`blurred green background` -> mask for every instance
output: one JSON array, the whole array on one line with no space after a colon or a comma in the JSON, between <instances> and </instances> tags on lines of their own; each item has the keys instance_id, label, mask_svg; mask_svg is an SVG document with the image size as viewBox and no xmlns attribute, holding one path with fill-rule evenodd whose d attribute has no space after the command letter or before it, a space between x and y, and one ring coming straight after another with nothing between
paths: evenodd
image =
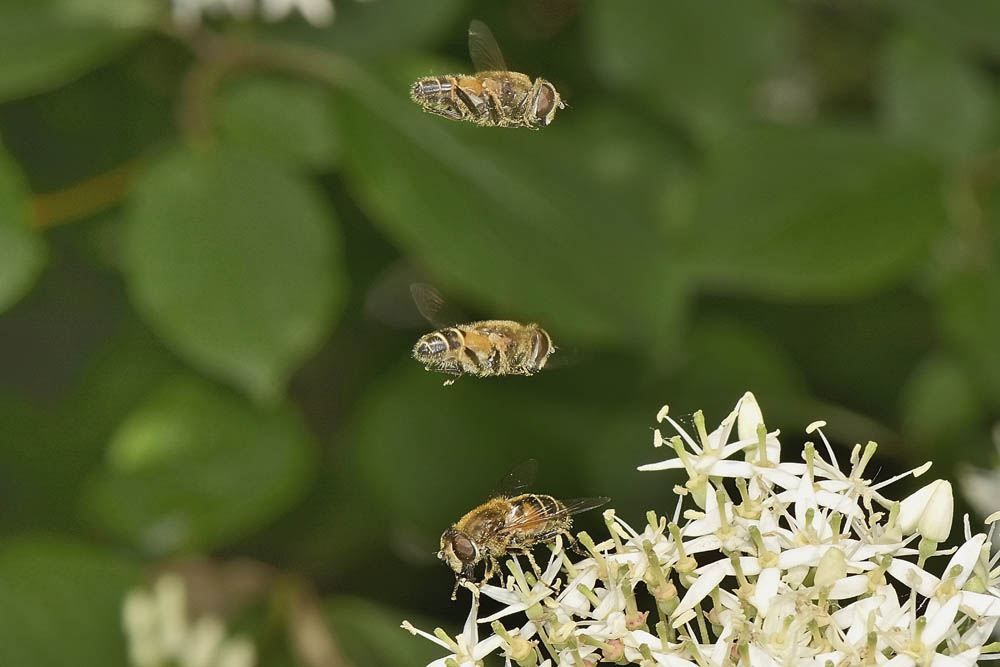
<instances>
[{"instance_id":1,"label":"blurred green background","mask_svg":"<svg viewBox=\"0 0 1000 667\"><path fill-rule=\"evenodd\" d=\"M1000 413L1000 5L994 0L822 1L336 0L332 25L212 16L198 30L173 27L169 5L152 0L5 0L0 15L0 665L116 665L127 660L118 612L123 593L166 567L188 573L196 603L254 639L261 665L418 665L442 653L397 628L401 619L458 632L468 607L448 600L453 578L432 556L440 532L483 498L506 470L532 456L542 463L537 490L563 496L610 494L621 517L641 523L645 509L673 507L669 474L639 474L634 467L667 456L650 448L656 412L664 402L685 423L701 407L712 427L749 388L795 460L806 423L824 418L839 448L876 439L879 478L935 459L935 476L950 477L961 462L992 468L996 455L989 434ZM568 363L531 378L462 379L451 388L408 357L414 340L429 329L408 298L412 280L432 282L471 316L541 322ZM552 80L570 106L543 131L485 129L423 114L407 97L416 76L469 70L465 33L471 17L490 23L513 69ZM303 650L308 633L325 649Z\"/></svg>"}]
</instances>

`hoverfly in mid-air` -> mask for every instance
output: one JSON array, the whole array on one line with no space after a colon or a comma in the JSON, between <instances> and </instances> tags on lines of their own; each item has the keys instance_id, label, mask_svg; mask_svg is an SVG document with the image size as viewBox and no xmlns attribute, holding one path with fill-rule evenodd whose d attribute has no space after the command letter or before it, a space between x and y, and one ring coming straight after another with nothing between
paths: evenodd
<instances>
[{"instance_id":1,"label":"hoverfly in mid-air","mask_svg":"<svg viewBox=\"0 0 1000 667\"><path fill-rule=\"evenodd\" d=\"M418 309L426 319L441 328L420 338L412 350L413 357L425 365L425 369L447 373L455 376L470 375L478 377L509 375L533 375L542 369L555 349L551 338L545 330L535 323L526 324L508 320L488 320L459 324L441 322L438 316L445 301L438 291L426 284L411 284L411 292ZM445 381L445 385L453 384L456 378Z\"/></svg>"},{"instance_id":2,"label":"hoverfly in mid-air","mask_svg":"<svg viewBox=\"0 0 1000 667\"><path fill-rule=\"evenodd\" d=\"M526 555L537 576L541 577L541 572L531 552L531 547L554 541L557 536L563 535L572 546L577 542L570 531L573 515L602 506L609 501L609 497L600 497L559 500L549 495L524 493L537 473L537 460L529 459L509 472L489 500L468 512L442 534L438 555L455 573L456 581L452 596L455 600L458 587L466 582L479 586L488 582L497 572L499 559L506 555ZM475 568L481 562L485 562L485 570L482 579L476 579Z\"/></svg>"},{"instance_id":3,"label":"hoverfly in mid-air","mask_svg":"<svg viewBox=\"0 0 1000 667\"><path fill-rule=\"evenodd\" d=\"M411 86L411 98L428 112L455 120L464 120L487 126L539 128L551 124L557 110L565 107L559 94L551 83L539 77L533 81L525 74L508 70L492 32L483 22L474 19L469 25L469 50L476 73L472 75L444 75L421 78Z\"/></svg>"}]
</instances>

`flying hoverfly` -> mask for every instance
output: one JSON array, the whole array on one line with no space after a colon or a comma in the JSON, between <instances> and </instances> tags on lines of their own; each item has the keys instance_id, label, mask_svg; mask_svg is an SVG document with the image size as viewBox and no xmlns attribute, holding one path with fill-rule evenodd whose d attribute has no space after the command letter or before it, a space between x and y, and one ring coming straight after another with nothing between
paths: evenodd
<instances>
[{"instance_id":1,"label":"flying hoverfly","mask_svg":"<svg viewBox=\"0 0 1000 667\"><path fill-rule=\"evenodd\" d=\"M531 552L534 546L551 542L561 535L567 539L570 545L575 545L577 539L571 534L572 516L604 505L609 501L609 497L600 497L560 500L549 495L524 493L537 474L537 460L529 459L512 470L503 478L496 492L484 503L468 512L441 535L438 557L455 572L456 580L452 595L454 601L459 586L466 582L481 586L486 583L497 573L499 560L506 555L526 555L536 575L542 576ZM475 578L475 568L481 562L485 562L485 573L480 581Z\"/></svg>"},{"instance_id":2,"label":"flying hoverfly","mask_svg":"<svg viewBox=\"0 0 1000 667\"><path fill-rule=\"evenodd\" d=\"M449 386L458 377L466 374L478 377L509 375L533 375L542 369L555 349L551 338L545 330L535 323L526 324L508 320L484 320L463 324L451 324L421 337L413 347L412 356L425 365L425 369L448 373L457 377L445 382ZM426 284L416 283L411 286L411 292L418 309L427 320L440 327L443 323L438 318L445 301L438 291Z\"/></svg>"},{"instance_id":3,"label":"flying hoverfly","mask_svg":"<svg viewBox=\"0 0 1000 667\"><path fill-rule=\"evenodd\" d=\"M463 120L486 126L539 128L551 124L557 110L566 107L552 83L539 77L533 81L525 74L509 71L491 30L482 21L474 20L469 25L469 51L476 73L472 75L463 74L432 76L419 79L411 88L411 98L428 112L454 120Z\"/></svg>"}]
</instances>

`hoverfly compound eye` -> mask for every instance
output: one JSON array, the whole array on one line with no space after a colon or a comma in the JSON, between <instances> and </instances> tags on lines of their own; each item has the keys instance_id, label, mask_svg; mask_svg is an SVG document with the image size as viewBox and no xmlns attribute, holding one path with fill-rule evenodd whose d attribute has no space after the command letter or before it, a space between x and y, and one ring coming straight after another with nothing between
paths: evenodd
<instances>
[{"instance_id":1,"label":"hoverfly compound eye","mask_svg":"<svg viewBox=\"0 0 1000 667\"><path fill-rule=\"evenodd\" d=\"M462 534L459 534L454 537L452 544L455 553L461 561L466 562L475 560L477 550L472 541Z\"/></svg>"},{"instance_id":2,"label":"hoverfly compound eye","mask_svg":"<svg viewBox=\"0 0 1000 667\"><path fill-rule=\"evenodd\" d=\"M535 99L534 106L534 114L537 120L541 125L546 126L551 122L556 103L556 99L557 95L554 87L547 82L541 85Z\"/></svg>"}]
</instances>

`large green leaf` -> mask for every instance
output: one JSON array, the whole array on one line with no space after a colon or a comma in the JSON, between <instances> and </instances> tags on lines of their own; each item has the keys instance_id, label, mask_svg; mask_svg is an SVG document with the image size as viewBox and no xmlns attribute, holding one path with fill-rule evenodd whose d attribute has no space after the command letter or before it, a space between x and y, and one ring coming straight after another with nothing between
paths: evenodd
<instances>
[{"instance_id":1,"label":"large green leaf","mask_svg":"<svg viewBox=\"0 0 1000 667\"><path fill-rule=\"evenodd\" d=\"M760 126L739 132L710 156L699 212L686 255L710 286L728 292L747 293L770 299L805 300L841 299L871 292L900 280L928 256L930 242L945 226L939 170L928 161L863 132L814 127Z\"/></svg>"},{"instance_id":2,"label":"large green leaf","mask_svg":"<svg viewBox=\"0 0 1000 667\"><path fill-rule=\"evenodd\" d=\"M634 196L627 174L641 174L649 163L656 172L648 180L669 188L664 172L675 158L670 146L639 120L618 115L615 130L626 138L617 144L594 139L594 129L612 130L601 118L603 110L588 112L565 111L545 131L508 130L464 125L425 114L403 98L372 83L355 88L356 97L342 105L347 176L368 214L399 244L428 266L451 288L474 297L505 317L535 318L578 339L648 339L675 325L676 291L685 289L684 277L673 272L660 223L650 214L656 191Z\"/></svg>"},{"instance_id":3,"label":"large green leaf","mask_svg":"<svg viewBox=\"0 0 1000 667\"><path fill-rule=\"evenodd\" d=\"M22 537L0 543L0 664L39 667L74 665L125 665L125 642L121 632L120 607L127 588L138 576L137 567L117 554L63 539Z\"/></svg>"},{"instance_id":4,"label":"large green leaf","mask_svg":"<svg viewBox=\"0 0 1000 667\"><path fill-rule=\"evenodd\" d=\"M960 354L969 371L982 385L994 405L1000 405L1000 347L997 343L1000 338L1000 274L995 271L972 271L952 275L942 282L934 296L941 324L951 343Z\"/></svg>"},{"instance_id":5,"label":"large green leaf","mask_svg":"<svg viewBox=\"0 0 1000 667\"><path fill-rule=\"evenodd\" d=\"M325 602L326 614L339 647L353 665L378 665L382 667L405 667L427 664L447 653L437 645L419 637L415 637L399 627L404 617L402 610L382 606L362 598L340 596ZM410 621L422 629L430 631L434 628L414 617Z\"/></svg>"},{"instance_id":6,"label":"large green leaf","mask_svg":"<svg viewBox=\"0 0 1000 667\"><path fill-rule=\"evenodd\" d=\"M242 81L227 89L222 99L219 116L220 132L225 141L265 158L318 167L329 167L335 161L339 142L333 117L330 93L319 87L296 81L272 78L255 78Z\"/></svg>"},{"instance_id":7,"label":"large green leaf","mask_svg":"<svg viewBox=\"0 0 1000 667\"><path fill-rule=\"evenodd\" d=\"M29 229L28 211L28 193L23 178L13 160L0 145L0 312L4 311L20 298L32 285L43 267L46 253L42 240Z\"/></svg>"},{"instance_id":8,"label":"large green leaf","mask_svg":"<svg viewBox=\"0 0 1000 667\"><path fill-rule=\"evenodd\" d=\"M5 0L0 7L0 101L28 95L63 84L109 59L122 50L136 35L134 30L126 28L122 24L148 19L151 12L145 9L138 11L133 7L149 7L149 2L118 3L121 5L133 5L132 9L115 8L114 4L106 2L72 2L68 0Z\"/></svg>"},{"instance_id":9,"label":"large green leaf","mask_svg":"<svg viewBox=\"0 0 1000 667\"><path fill-rule=\"evenodd\" d=\"M415 48L423 45L433 38L446 33L449 27L458 27L454 41L462 44L464 49L465 38L464 25L455 25L454 20L462 9L462 0L379 0L378 4L363 2L336 2L336 20L329 30L320 31L291 28L302 39L318 41L333 48L339 53L363 60L381 59L402 53L412 53Z\"/></svg>"},{"instance_id":10,"label":"large green leaf","mask_svg":"<svg viewBox=\"0 0 1000 667\"><path fill-rule=\"evenodd\" d=\"M327 335L334 315L340 308L345 292L338 237L330 211L316 192L280 166L231 152L204 153L177 149L152 166L139 185L129 210L131 227L126 239L125 268L135 305L162 339L190 362L262 400L275 401L293 368Z\"/></svg>"},{"instance_id":11,"label":"large green leaf","mask_svg":"<svg viewBox=\"0 0 1000 667\"><path fill-rule=\"evenodd\" d=\"M775 4L766 0L725 0L721 2L645 2L641 0L594 3L586 15L594 67L611 86L629 90L637 104L647 104L660 115L680 117L697 130L711 135L728 126L732 121L748 114L753 98L753 87L764 79L780 51L784 27L782 15Z\"/></svg>"},{"instance_id":12,"label":"large green leaf","mask_svg":"<svg viewBox=\"0 0 1000 667\"><path fill-rule=\"evenodd\" d=\"M988 81L954 49L938 40L913 32L901 32L888 42L884 59L883 117L885 125L890 135L951 160L968 158L988 149L988 137L997 109Z\"/></svg>"},{"instance_id":13,"label":"large green leaf","mask_svg":"<svg viewBox=\"0 0 1000 667\"><path fill-rule=\"evenodd\" d=\"M215 547L263 526L301 497L308 483L313 456L311 439L299 417L288 407L263 410L236 396L194 377L181 376L170 381L122 423L110 443L106 466L91 482L86 496L89 513L104 528L154 552L172 552L178 549Z\"/></svg>"},{"instance_id":14,"label":"large green leaf","mask_svg":"<svg viewBox=\"0 0 1000 667\"><path fill-rule=\"evenodd\" d=\"M1000 4L992 0L965 0L953 3L943 3L936 0L895 0L892 4L900 15L920 25L931 34L942 36L952 41L960 48L987 53L995 59L1000 59L1000 32L997 28L1000 24Z\"/></svg>"}]
</instances>

